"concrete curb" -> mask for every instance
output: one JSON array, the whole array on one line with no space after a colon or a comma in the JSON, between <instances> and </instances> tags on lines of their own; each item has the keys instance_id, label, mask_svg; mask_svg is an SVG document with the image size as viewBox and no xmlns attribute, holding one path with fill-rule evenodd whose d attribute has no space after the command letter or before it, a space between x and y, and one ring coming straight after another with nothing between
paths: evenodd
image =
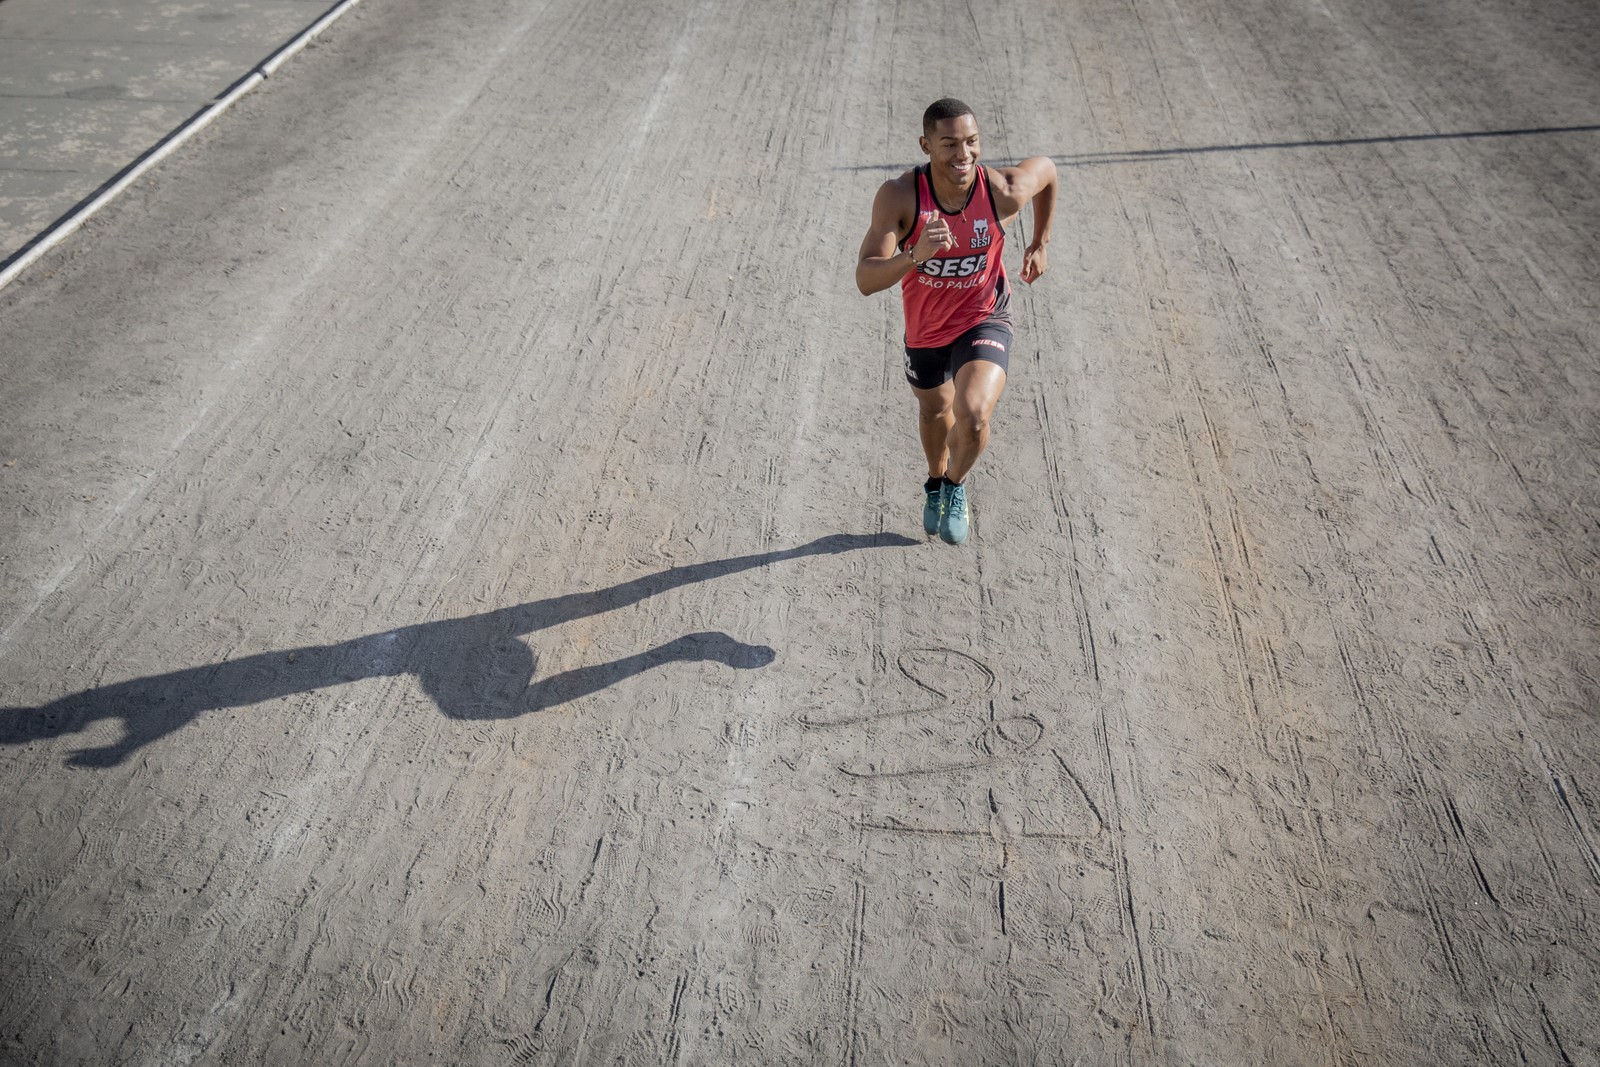
<instances>
[{"instance_id":1,"label":"concrete curb","mask_svg":"<svg viewBox=\"0 0 1600 1067\"><path fill-rule=\"evenodd\" d=\"M214 120L241 97L262 83L360 0L342 0L246 74L222 95L176 128L116 175L106 184L52 224L0 266L0 290L69 236L138 179Z\"/></svg>"}]
</instances>

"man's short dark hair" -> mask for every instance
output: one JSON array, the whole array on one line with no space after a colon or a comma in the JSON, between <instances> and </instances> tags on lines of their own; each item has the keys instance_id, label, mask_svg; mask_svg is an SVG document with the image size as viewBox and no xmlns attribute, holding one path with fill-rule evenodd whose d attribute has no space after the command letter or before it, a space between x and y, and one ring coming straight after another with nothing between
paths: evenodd
<instances>
[{"instance_id":1,"label":"man's short dark hair","mask_svg":"<svg viewBox=\"0 0 1600 1067\"><path fill-rule=\"evenodd\" d=\"M932 136L936 125L941 120L974 114L971 108L961 101L953 98L942 98L929 105L923 116L924 136Z\"/></svg>"}]
</instances>

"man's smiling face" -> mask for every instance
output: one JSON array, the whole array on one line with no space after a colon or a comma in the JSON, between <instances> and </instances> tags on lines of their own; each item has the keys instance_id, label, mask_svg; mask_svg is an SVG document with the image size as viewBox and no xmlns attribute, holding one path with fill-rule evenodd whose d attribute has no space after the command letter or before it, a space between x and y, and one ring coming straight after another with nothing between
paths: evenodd
<instances>
[{"instance_id":1,"label":"man's smiling face","mask_svg":"<svg viewBox=\"0 0 1600 1067\"><path fill-rule=\"evenodd\" d=\"M968 188L974 179L980 151L979 133L975 118L971 113L938 120L931 133L920 138L922 149L928 153L933 171L949 184L961 189Z\"/></svg>"}]
</instances>

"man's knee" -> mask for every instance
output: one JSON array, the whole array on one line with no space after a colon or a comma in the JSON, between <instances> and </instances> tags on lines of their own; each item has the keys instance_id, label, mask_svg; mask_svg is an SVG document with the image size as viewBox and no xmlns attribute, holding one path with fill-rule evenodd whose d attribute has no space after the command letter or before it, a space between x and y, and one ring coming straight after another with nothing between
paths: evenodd
<instances>
[{"instance_id":1,"label":"man's knee","mask_svg":"<svg viewBox=\"0 0 1600 1067\"><path fill-rule=\"evenodd\" d=\"M947 423L952 416L952 405L948 402L941 403L919 400L918 413L919 420L923 423Z\"/></svg>"},{"instance_id":2,"label":"man's knee","mask_svg":"<svg viewBox=\"0 0 1600 1067\"><path fill-rule=\"evenodd\" d=\"M981 411L963 411L957 413L955 419L955 428L957 432L973 438L981 438L987 433L989 426L989 414Z\"/></svg>"}]
</instances>

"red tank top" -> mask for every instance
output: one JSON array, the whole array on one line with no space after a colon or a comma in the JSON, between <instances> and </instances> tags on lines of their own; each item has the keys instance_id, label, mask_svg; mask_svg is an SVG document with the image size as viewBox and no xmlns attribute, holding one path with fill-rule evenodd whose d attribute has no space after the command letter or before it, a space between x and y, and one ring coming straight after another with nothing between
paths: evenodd
<instances>
[{"instance_id":1,"label":"red tank top","mask_svg":"<svg viewBox=\"0 0 1600 1067\"><path fill-rule=\"evenodd\" d=\"M957 215L944 211L932 193L927 166L916 168L917 214L911 230L900 246L903 251L913 248L925 225L939 214L944 216L956 243L905 276L901 281L905 326L905 344L916 349L946 346L971 328L998 314L1003 318L1009 310L1009 294L1001 255L1004 238L992 197L987 167L979 166L967 203Z\"/></svg>"}]
</instances>

